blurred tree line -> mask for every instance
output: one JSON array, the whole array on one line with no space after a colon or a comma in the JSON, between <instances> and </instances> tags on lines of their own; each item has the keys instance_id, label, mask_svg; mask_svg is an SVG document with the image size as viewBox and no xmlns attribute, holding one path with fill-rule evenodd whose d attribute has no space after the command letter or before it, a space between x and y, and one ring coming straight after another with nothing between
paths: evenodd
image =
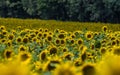
<instances>
[{"instance_id":1,"label":"blurred tree line","mask_svg":"<svg viewBox=\"0 0 120 75\"><path fill-rule=\"evenodd\" d=\"M96 22L107 22L116 23L120 23L120 0L0 0L0 17L7 17L24 18L34 18L47 19L51 19L67 21L76 21L89 22L87 21Z\"/></svg>"}]
</instances>

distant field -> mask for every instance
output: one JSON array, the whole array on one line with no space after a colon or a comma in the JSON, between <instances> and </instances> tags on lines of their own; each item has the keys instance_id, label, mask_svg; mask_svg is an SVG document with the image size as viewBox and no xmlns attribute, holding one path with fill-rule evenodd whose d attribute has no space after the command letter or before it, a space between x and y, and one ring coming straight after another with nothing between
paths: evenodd
<instances>
[{"instance_id":1,"label":"distant field","mask_svg":"<svg viewBox=\"0 0 120 75\"><path fill-rule=\"evenodd\" d=\"M66 22L51 20L45 20L31 19L21 19L7 18L0 18L0 25L5 25L8 29L11 28L9 29L14 28L16 28L16 26L22 26L22 28L29 28L31 29L36 28L34 29L39 28L48 28L48 29L53 31L53 30L57 28L58 29L62 29L68 31L82 30L86 28L91 31L101 31L102 26L108 26L109 29L115 31L119 31L120 29L120 24L116 24L102 23L89 23L85 22L87 23L81 22Z\"/></svg>"}]
</instances>

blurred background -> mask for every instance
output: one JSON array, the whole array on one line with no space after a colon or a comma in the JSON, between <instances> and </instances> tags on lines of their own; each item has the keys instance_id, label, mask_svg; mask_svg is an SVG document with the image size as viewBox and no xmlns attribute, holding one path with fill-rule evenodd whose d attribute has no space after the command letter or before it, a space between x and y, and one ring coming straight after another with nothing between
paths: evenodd
<instances>
[{"instance_id":1,"label":"blurred background","mask_svg":"<svg viewBox=\"0 0 120 75\"><path fill-rule=\"evenodd\" d=\"M0 17L8 18L20 18L24 19L29 18L39 19L50 20L52 19L53 20L72 21L89 22L93 22L116 23L120 23L120 0L0 0Z\"/></svg>"}]
</instances>

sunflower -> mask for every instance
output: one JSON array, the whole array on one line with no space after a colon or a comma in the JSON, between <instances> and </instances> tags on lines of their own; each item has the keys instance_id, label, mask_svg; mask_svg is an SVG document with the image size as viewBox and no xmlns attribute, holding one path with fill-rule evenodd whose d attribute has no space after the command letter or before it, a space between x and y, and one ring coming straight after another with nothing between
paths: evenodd
<instances>
[{"instance_id":1,"label":"sunflower","mask_svg":"<svg viewBox=\"0 0 120 75\"><path fill-rule=\"evenodd\" d=\"M64 39L65 38L65 34L64 33L60 33L59 35L58 33L58 38L60 39Z\"/></svg>"},{"instance_id":2,"label":"sunflower","mask_svg":"<svg viewBox=\"0 0 120 75\"><path fill-rule=\"evenodd\" d=\"M62 52L67 52L68 50L67 46L66 48L65 46L62 50Z\"/></svg>"},{"instance_id":3,"label":"sunflower","mask_svg":"<svg viewBox=\"0 0 120 75\"><path fill-rule=\"evenodd\" d=\"M120 55L120 47L118 46L114 46L112 49L113 54L118 55Z\"/></svg>"},{"instance_id":4,"label":"sunflower","mask_svg":"<svg viewBox=\"0 0 120 75\"><path fill-rule=\"evenodd\" d=\"M92 64L88 63L82 66L82 75L96 75L97 71L96 72L95 64Z\"/></svg>"},{"instance_id":5,"label":"sunflower","mask_svg":"<svg viewBox=\"0 0 120 75\"><path fill-rule=\"evenodd\" d=\"M107 32L108 28L107 26L103 26L102 29L103 32Z\"/></svg>"},{"instance_id":6,"label":"sunflower","mask_svg":"<svg viewBox=\"0 0 120 75\"><path fill-rule=\"evenodd\" d=\"M39 30L38 28L39 32L43 32L43 28L39 28Z\"/></svg>"},{"instance_id":7,"label":"sunflower","mask_svg":"<svg viewBox=\"0 0 120 75\"><path fill-rule=\"evenodd\" d=\"M51 31L48 32L49 35L53 35L53 32Z\"/></svg>"},{"instance_id":8,"label":"sunflower","mask_svg":"<svg viewBox=\"0 0 120 75\"><path fill-rule=\"evenodd\" d=\"M30 68L27 66L19 63L15 61L14 62L10 62L5 64L0 64L1 68L0 66L0 75L32 75L31 71L30 73Z\"/></svg>"},{"instance_id":9,"label":"sunflower","mask_svg":"<svg viewBox=\"0 0 120 75\"><path fill-rule=\"evenodd\" d=\"M68 52L70 53L65 53L64 55L64 59L68 60L72 60L73 56L74 56L73 53L72 53Z\"/></svg>"},{"instance_id":10,"label":"sunflower","mask_svg":"<svg viewBox=\"0 0 120 75\"><path fill-rule=\"evenodd\" d=\"M66 39L61 39L61 45L64 45L65 47Z\"/></svg>"},{"instance_id":11,"label":"sunflower","mask_svg":"<svg viewBox=\"0 0 120 75\"><path fill-rule=\"evenodd\" d=\"M52 63L50 60L48 61L44 64L43 71L43 72L47 71L51 71L55 69L56 68L56 64L60 63L58 62Z\"/></svg>"},{"instance_id":12,"label":"sunflower","mask_svg":"<svg viewBox=\"0 0 120 75\"><path fill-rule=\"evenodd\" d=\"M6 59L10 59L13 55L13 51L11 50L5 50L4 53L4 58Z\"/></svg>"},{"instance_id":13,"label":"sunflower","mask_svg":"<svg viewBox=\"0 0 120 75\"><path fill-rule=\"evenodd\" d=\"M71 34L70 37L74 39L76 37L75 34Z\"/></svg>"},{"instance_id":14,"label":"sunflower","mask_svg":"<svg viewBox=\"0 0 120 75\"><path fill-rule=\"evenodd\" d=\"M5 26L0 26L1 31L2 30L6 30Z\"/></svg>"},{"instance_id":15,"label":"sunflower","mask_svg":"<svg viewBox=\"0 0 120 75\"><path fill-rule=\"evenodd\" d=\"M111 38L109 39L114 40L116 39L116 38L113 34Z\"/></svg>"},{"instance_id":16,"label":"sunflower","mask_svg":"<svg viewBox=\"0 0 120 75\"><path fill-rule=\"evenodd\" d=\"M95 48L94 44L91 44L90 47L91 50L94 50Z\"/></svg>"},{"instance_id":17,"label":"sunflower","mask_svg":"<svg viewBox=\"0 0 120 75\"><path fill-rule=\"evenodd\" d=\"M81 59L79 58L78 58L74 61L74 65L77 66L75 67L82 66L83 63Z\"/></svg>"},{"instance_id":18,"label":"sunflower","mask_svg":"<svg viewBox=\"0 0 120 75\"><path fill-rule=\"evenodd\" d=\"M49 34L46 38L47 41L50 42L52 41L53 37L50 35Z\"/></svg>"},{"instance_id":19,"label":"sunflower","mask_svg":"<svg viewBox=\"0 0 120 75\"><path fill-rule=\"evenodd\" d=\"M82 58L80 59L84 62L87 58L87 55L85 51L84 53L82 53L80 57Z\"/></svg>"},{"instance_id":20,"label":"sunflower","mask_svg":"<svg viewBox=\"0 0 120 75\"><path fill-rule=\"evenodd\" d=\"M96 36L99 35L99 32L94 32L95 37Z\"/></svg>"},{"instance_id":21,"label":"sunflower","mask_svg":"<svg viewBox=\"0 0 120 75\"><path fill-rule=\"evenodd\" d=\"M61 43L60 39L56 38L54 41L55 45L60 45L60 41Z\"/></svg>"},{"instance_id":22,"label":"sunflower","mask_svg":"<svg viewBox=\"0 0 120 75\"><path fill-rule=\"evenodd\" d=\"M111 46L113 46L117 45L117 41L116 40L112 40L111 42Z\"/></svg>"},{"instance_id":23,"label":"sunflower","mask_svg":"<svg viewBox=\"0 0 120 75\"><path fill-rule=\"evenodd\" d=\"M0 33L2 33L2 35L6 36L8 33L6 30L4 30Z\"/></svg>"},{"instance_id":24,"label":"sunflower","mask_svg":"<svg viewBox=\"0 0 120 75\"><path fill-rule=\"evenodd\" d=\"M31 33L30 36L30 38L32 38L36 37L36 34L35 33Z\"/></svg>"},{"instance_id":25,"label":"sunflower","mask_svg":"<svg viewBox=\"0 0 120 75\"><path fill-rule=\"evenodd\" d=\"M47 55L48 51L47 50L43 50L39 55L39 59L42 61L45 61L47 59Z\"/></svg>"},{"instance_id":26,"label":"sunflower","mask_svg":"<svg viewBox=\"0 0 120 75\"><path fill-rule=\"evenodd\" d=\"M117 37L116 42L118 46L120 43L120 41Z\"/></svg>"},{"instance_id":27,"label":"sunflower","mask_svg":"<svg viewBox=\"0 0 120 75\"><path fill-rule=\"evenodd\" d=\"M85 36L87 40L89 40L93 39L93 33L91 31L87 31L89 32L86 32Z\"/></svg>"},{"instance_id":28,"label":"sunflower","mask_svg":"<svg viewBox=\"0 0 120 75\"><path fill-rule=\"evenodd\" d=\"M22 40L23 43L28 43L29 42L29 38L28 37L24 37Z\"/></svg>"},{"instance_id":29,"label":"sunflower","mask_svg":"<svg viewBox=\"0 0 120 75\"><path fill-rule=\"evenodd\" d=\"M79 46L79 51L83 54L87 49L88 48L84 45L80 45L82 46Z\"/></svg>"},{"instance_id":30,"label":"sunflower","mask_svg":"<svg viewBox=\"0 0 120 75\"><path fill-rule=\"evenodd\" d=\"M30 29L25 29L24 31L28 33L30 33Z\"/></svg>"},{"instance_id":31,"label":"sunflower","mask_svg":"<svg viewBox=\"0 0 120 75\"><path fill-rule=\"evenodd\" d=\"M93 57L92 52L86 52L87 59L91 59L89 60L93 59L94 55Z\"/></svg>"},{"instance_id":32,"label":"sunflower","mask_svg":"<svg viewBox=\"0 0 120 75\"><path fill-rule=\"evenodd\" d=\"M35 70L42 71L43 70L43 66L42 68L43 64L39 61L35 61L37 62L34 62L35 68Z\"/></svg>"},{"instance_id":33,"label":"sunflower","mask_svg":"<svg viewBox=\"0 0 120 75\"><path fill-rule=\"evenodd\" d=\"M9 40L7 41L6 42L7 46L10 47L12 46L12 42L13 41Z\"/></svg>"},{"instance_id":34,"label":"sunflower","mask_svg":"<svg viewBox=\"0 0 120 75\"><path fill-rule=\"evenodd\" d=\"M61 60L62 61L60 57L56 55L54 56L52 56L48 57L47 63L45 63L43 70L46 71L51 71L55 69L56 67L56 65L61 64Z\"/></svg>"},{"instance_id":35,"label":"sunflower","mask_svg":"<svg viewBox=\"0 0 120 75\"><path fill-rule=\"evenodd\" d=\"M38 38L42 38L43 34L42 32L39 32L37 35Z\"/></svg>"},{"instance_id":36,"label":"sunflower","mask_svg":"<svg viewBox=\"0 0 120 75\"><path fill-rule=\"evenodd\" d=\"M76 41L74 40L76 39L70 39L70 44L73 45L74 45Z\"/></svg>"},{"instance_id":37,"label":"sunflower","mask_svg":"<svg viewBox=\"0 0 120 75\"><path fill-rule=\"evenodd\" d=\"M68 62L66 63L62 63L61 65L57 65L56 69L53 71L53 75L79 75L77 72L76 68L75 67L75 66Z\"/></svg>"},{"instance_id":38,"label":"sunflower","mask_svg":"<svg viewBox=\"0 0 120 75\"><path fill-rule=\"evenodd\" d=\"M100 75L120 75L120 63L117 62L120 62L120 56L115 55L111 53L108 53L102 58L101 63L100 61L97 65L98 73L99 71ZM111 59L112 59L112 60L111 61ZM101 68L102 68L102 69L101 70Z\"/></svg>"},{"instance_id":39,"label":"sunflower","mask_svg":"<svg viewBox=\"0 0 120 75\"><path fill-rule=\"evenodd\" d=\"M9 40L13 40L15 36L13 34L9 34L8 37Z\"/></svg>"},{"instance_id":40,"label":"sunflower","mask_svg":"<svg viewBox=\"0 0 120 75\"><path fill-rule=\"evenodd\" d=\"M48 33L46 32L44 32L42 38L45 39L48 35Z\"/></svg>"},{"instance_id":41,"label":"sunflower","mask_svg":"<svg viewBox=\"0 0 120 75\"><path fill-rule=\"evenodd\" d=\"M20 36L16 38L16 43L21 43L22 41L22 36L21 38Z\"/></svg>"},{"instance_id":42,"label":"sunflower","mask_svg":"<svg viewBox=\"0 0 120 75\"><path fill-rule=\"evenodd\" d=\"M83 39L79 38L76 43L79 45L82 45L83 43Z\"/></svg>"},{"instance_id":43,"label":"sunflower","mask_svg":"<svg viewBox=\"0 0 120 75\"><path fill-rule=\"evenodd\" d=\"M60 33L60 29L56 29L55 28L54 33Z\"/></svg>"},{"instance_id":44,"label":"sunflower","mask_svg":"<svg viewBox=\"0 0 120 75\"><path fill-rule=\"evenodd\" d=\"M1 41L0 39L1 43L6 43L7 40L5 39L1 39Z\"/></svg>"},{"instance_id":45,"label":"sunflower","mask_svg":"<svg viewBox=\"0 0 120 75\"><path fill-rule=\"evenodd\" d=\"M18 55L18 59L21 63L22 62L26 64L30 63L31 58L31 54L27 52L20 52Z\"/></svg>"},{"instance_id":46,"label":"sunflower","mask_svg":"<svg viewBox=\"0 0 120 75\"><path fill-rule=\"evenodd\" d=\"M16 30L12 29L11 32L11 33L15 35L16 34Z\"/></svg>"},{"instance_id":47,"label":"sunflower","mask_svg":"<svg viewBox=\"0 0 120 75\"><path fill-rule=\"evenodd\" d=\"M47 27L45 30L44 28L44 32L48 32L48 31Z\"/></svg>"},{"instance_id":48,"label":"sunflower","mask_svg":"<svg viewBox=\"0 0 120 75\"><path fill-rule=\"evenodd\" d=\"M39 32L40 31L36 30L33 32L37 35Z\"/></svg>"},{"instance_id":49,"label":"sunflower","mask_svg":"<svg viewBox=\"0 0 120 75\"><path fill-rule=\"evenodd\" d=\"M23 46L25 45L20 45L18 50L19 52L26 51L27 51L27 47Z\"/></svg>"},{"instance_id":50,"label":"sunflower","mask_svg":"<svg viewBox=\"0 0 120 75\"><path fill-rule=\"evenodd\" d=\"M100 50L101 54L105 54L107 51L106 47L101 47Z\"/></svg>"},{"instance_id":51,"label":"sunflower","mask_svg":"<svg viewBox=\"0 0 120 75\"><path fill-rule=\"evenodd\" d=\"M38 38L37 40L37 37L33 37L32 40L32 42L37 42Z\"/></svg>"},{"instance_id":52,"label":"sunflower","mask_svg":"<svg viewBox=\"0 0 120 75\"><path fill-rule=\"evenodd\" d=\"M58 53L58 50L56 46L50 46L49 51L50 55L53 55Z\"/></svg>"}]
</instances>

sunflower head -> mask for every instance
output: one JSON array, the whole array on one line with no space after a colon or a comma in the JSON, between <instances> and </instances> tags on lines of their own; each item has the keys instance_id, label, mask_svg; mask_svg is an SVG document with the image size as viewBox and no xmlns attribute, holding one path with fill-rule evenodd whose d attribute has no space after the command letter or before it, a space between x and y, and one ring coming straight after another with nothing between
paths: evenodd
<instances>
[{"instance_id":1,"label":"sunflower head","mask_svg":"<svg viewBox=\"0 0 120 75\"><path fill-rule=\"evenodd\" d=\"M62 64L57 66L55 70L53 71L53 75L77 75L76 69L75 66L70 63L66 62L67 63L62 63Z\"/></svg>"},{"instance_id":2,"label":"sunflower head","mask_svg":"<svg viewBox=\"0 0 120 75\"><path fill-rule=\"evenodd\" d=\"M6 36L8 32L5 30L4 30L0 33L2 33L2 35Z\"/></svg>"},{"instance_id":3,"label":"sunflower head","mask_svg":"<svg viewBox=\"0 0 120 75\"><path fill-rule=\"evenodd\" d=\"M105 54L107 51L108 50L104 47L101 47L100 50L101 54Z\"/></svg>"},{"instance_id":4,"label":"sunflower head","mask_svg":"<svg viewBox=\"0 0 120 75\"><path fill-rule=\"evenodd\" d=\"M39 28L39 30L38 28L39 32L43 32L43 28Z\"/></svg>"},{"instance_id":5,"label":"sunflower head","mask_svg":"<svg viewBox=\"0 0 120 75\"><path fill-rule=\"evenodd\" d=\"M107 26L103 26L102 29L103 32L105 32L109 29L108 28Z\"/></svg>"},{"instance_id":6,"label":"sunflower head","mask_svg":"<svg viewBox=\"0 0 120 75\"><path fill-rule=\"evenodd\" d=\"M92 64L86 64L82 67L82 71L83 75L96 75L96 70L94 65Z\"/></svg>"},{"instance_id":7,"label":"sunflower head","mask_svg":"<svg viewBox=\"0 0 120 75\"><path fill-rule=\"evenodd\" d=\"M37 61L33 64L35 65L35 70L40 71L42 71L44 69L42 68L43 64L39 61Z\"/></svg>"},{"instance_id":8,"label":"sunflower head","mask_svg":"<svg viewBox=\"0 0 120 75\"><path fill-rule=\"evenodd\" d=\"M0 66L0 75L32 75L31 71L30 73L30 68L27 66L18 62L14 61L15 62L3 63L5 64L0 64L1 68Z\"/></svg>"},{"instance_id":9,"label":"sunflower head","mask_svg":"<svg viewBox=\"0 0 120 75\"><path fill-rule=\"evenodd\" d=\"M43 39L47 37L48 35L48 33L46 32L42 34L44 35L42 37Z\"/></svg>"},{"instance_id":10,"label":"sunflower head","mask_svg":"<svg viewBox=\"0 0 120 75\"><path fill-rule=\"evenodd\" d=\"M49 51L50 55L54 55L58 53L58 51L57 47L53 46L52 45L49 49Z\"/></svg>"},{"instance_id":11,"label":"sunflower head","mask_svg":"<svg viewBox=\"0 0 120 75\"><path fill-rule=\"evenodd\" d=\"M111 43L112 46L114 46L118 43L117 42L116 40L112 40Z\"/></svg>"},{"instance_id":12,"label":"sunflower head","mask_svg":"<svg viewBox=\"0 0 120 75\"><path fill-rule=\"evenodd\" d=\"M4 58L6 59L10 59L13 55L13 51L11 50L5 50L4 53Z\"/></svg>"},{"instance_id":13,"label":"sunflower head","mask_svg":"<svg viewBox=\"0 0 120 75\"><path fill-rule=\"evenodd\" d=\"M84 44L83 43L83 40L81 38L77 40L77 44L80 45Z\"/></svg>"},{"instance_id":14,"label":"sunflower head","mask_svg":"<svg viewBox=\"0 0 120 75\"><path fill-rule=\"evenodd\" d=\"M38 38L37 40L37 37L33 37L32 40L32 42L37 42Z\"/></svg>"},{"instance_id":15,"label":"sunflower head","mask_svg":"<svg viewBox=\"0 0 120 75\"><path fill-rule=\"evenodd\" d=\"M29 38L28 37L24 37L22 40L23 43L28 43L29 42Z\"/></svg>"},{"instance_id":16,"label":"sunflower head","mask_svg":"<svg viewBox=\"0 0 120 75\"><path fill-rule=\"evenodd\" d=\"M15 36L13 34L9 34L8 37L9 40L13 40Z\"/></svg>"},{"instance_id":17,"label":"sunflower head","mask_svg":"<svg viewBox=\"0 0 120 75\"><path fill-rule=\"evenodd\" d=\"M18 56L18 60L23 63L27 64L30 63L31 58L31 54L27 52L20 52Z\"/></svg>"},{"instance_id":18,"label":"sunflower head","mask_svg":"<svg viewBox=\"0 0 120 75\"><path fill-rule=\"evenodd\" d=\"M21 43L22 41L22 37L17 37L16 39L16 43Z\"/></svg>"},{"instance_id":19,"label":"sunflower head","mask_svg":"<svg viewBox=\"0 0 120 75\"><path fill-rule=\"evenodd\" d=\"M83 64L82 60L78 58L78 60L77 58L74 62L74 65L77 67L81 66Z\"/></svg>"},{"instance_id":20,"label":"sunflower head","mask_svg":"<svg viewBox=\"0 0 120 75\"><path fill-rule=\"evenodd\" d=\"M5 26L0 26L1 31L2 30L6 30Z\"/></svg>"},{"instance_id":21,"label":"sunflower head","mask_svg":"<svg viewBox=\"0 0 120 75\"><path fill-rule=\"evenodd\" d=\"M60 38L59 40L58 38L54 40L55 44L56 45L60 45L60 41L61 43Z\"/></svg>"},{"instance_id":22,"label":"sunflower head","mask_svg":"<svg viewBox=\"0 0 120 75\"><path fill-rule=\"evenodd\" d=\"M9 40L7 41L6 42L7 46L10 47L12 46L12 42L13 41Z\"/></svg>"},{"instance_id":23,"label":"sunflower head","mask_svg":"<svg viewBox=\"0 0 120 75\"><path fill-rule=\"evenodd\" d=\"M53 63L52 64L50 60L48 61L44 64L43 71L51 71L55 69L56 68L55 65L52 65Z\"/></svg>"},{"instance_id":24,"label":"sunflower head","mask_svg":"<svg viewBox=\"0 0 120 75\"><path fill-rule=\"evenodd\" d=\"M93 37L93 33L91 31L87 31L89 32L86 32L85 36L87 40L91 40Z\"/></svg>"},{"instance_id":25,"label":"sunflower head","mask_svg":"<svg viewBox=\"0 0 120 75\"><path fill-rule=\"evenodd\" d=\"M42 51L39 55L39 57L41 61L45 61L47 59L47 55L48 51L46 50Z\"/></svg>"},{"instance_id":26,"label":"sunflower head","mask_svg":"<svg viewBox=\"0 0 120 75\"><path fill-rule=\"evenodd\" d=\"M27 51L27 47L23 46L25 45L20 45L18 51L21 52Z\"/></svg>"},{"instance_id":27,"label":"sunflower head","mask_svg":"<svg viewBox=\"0 0 120 75\"><path fill-rule=\"evenodd\" d=\"M58 33L58 38L60 39L64 39L65 38L65 34L64 33L60 33L59 35Z\"/></svg>"},{"instance_id":28,"label":"sunflower head","mask_svg":"<svg viewBox=\"0 0 120 75\"><path fill-rule=\"evenodd\" d=\"M65 39L61 39L61 45L65 45L66 41Z\"/></svg>"},{"instance_id":29,"label":"sunflower head","mask_svg":"<svg viewBox=\"0 0 120 75\"><path fill-rule=\"evenodd\" d=\"M120 47L119 46L115 46L112 48L113 54L118 55L120 55Z\"/></svg>"},{"instance_id":30,"label":"sunflower head","mask_svg":"<svg viewBox=\"0 0 120 75\"><path fill-rule=\"evenodd\" d=\"M48 31L47 27L45 30L44 28L44 32L48 32Z\"/></svg>"},{"instance_id":31,"label":"sunflower head","mask_svg":"<svg viewBox=\"0 0 120 75\"><path fill-rule=\"evenodd\" d=\"M72 60L72 57L75 56L71 53L65 53L64 55L64 59L68 60Z\"/></svg>"},{"instance_id":32,"label":"sunflower head","mask_svg":"<svg viewBox=\"0 0 120 75\"><path fill-rule=\"evenodd\" d=\"M48 35L46 39L48 42L51 42L53 38L51 35Z\"/></svg>"},{"instance_id":33,"label":"sunflower head","mask_svg":"<svg viewBox=\"0 0 120 75\"><path fill-rule=\"evenodd\" d=\"M67 52L68 50L68 48L66 47L62 49L62 52Z\"/></svg>"},{"instance_id":34,"label":"sunflower head","mask_svg":"<svg viewBox=\"0 0 120 75\"><path fill-rule=\"evenodd\" d=\"M43 34L42 32L39 32L37 35L38 38L42 38Z\"/></svg>"}]
</instances>

